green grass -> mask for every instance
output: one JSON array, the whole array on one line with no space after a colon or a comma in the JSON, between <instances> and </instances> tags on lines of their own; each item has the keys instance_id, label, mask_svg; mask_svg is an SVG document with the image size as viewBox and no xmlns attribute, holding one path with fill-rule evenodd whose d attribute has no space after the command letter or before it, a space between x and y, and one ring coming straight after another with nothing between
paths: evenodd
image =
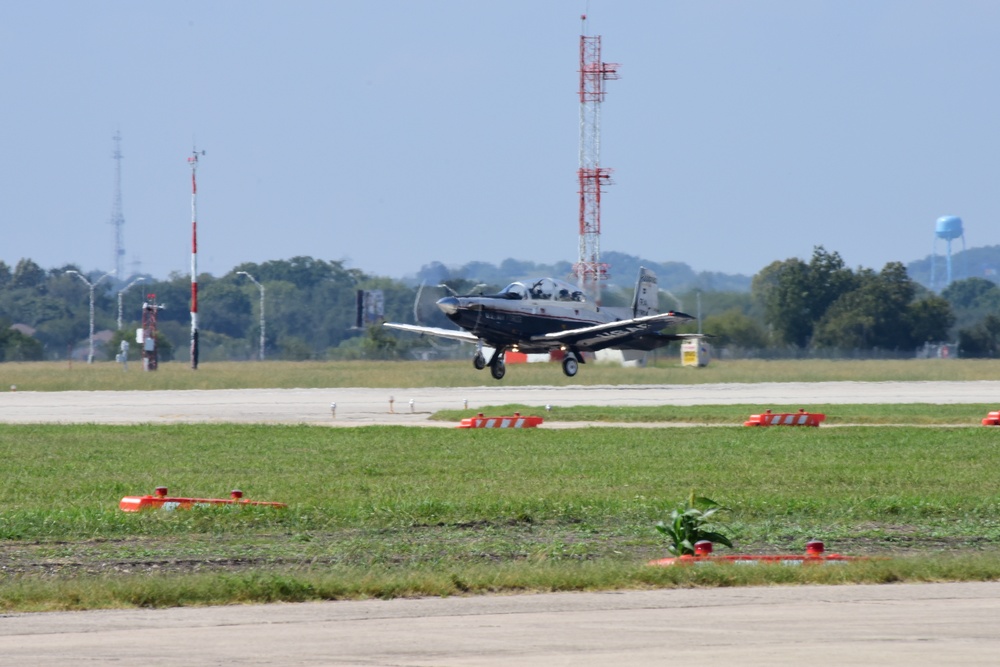
<instances>
[{"instance_id":1,"label":"green grass","mask_svg":"<svg viewBox=\"0 0 1000 667\"><path fill-rule=\"evenodd\" d=\"M58 609L460 594L495 591L597 590L649 586L712 586L756 583L918 581L1000 578L1000 441L994 428L843 427L834 429L662 428L499 431L389 427L334 429L300 426L36 426L4 425L0 433L0 610ZM739 552L801 552L809 538L824 539L830 551L892 559L817 568L650 568L645 562L668 554L653 525L693 489L730 507L730 534ZM248 507L126 514L116 507L121 496L146 494L159 484L175 495L221 497L240 487L248 498L287 502L287 510Z\"/></svg>"},{"instance_id":2,"label":"green grass","mask_svg":"<svg viewBox=\"0 0 1000 667\"><path fill-rule=\"evenodd\" d=\"M51 362L0 363L0 388L6 391L13 385L20 391L199 389L351 387L496 386L488 371L476 372L468 360L425 362L410 361L296 362L227 362L201 363L196 372L183 362L162 363L156 372L143 372L139 363L131 363L126 373L114 362L81 363ZM614 364L586 363L575 378L565 377L556 363L510 364L502 384L512 386L543 385L698 384L707 383L821 381L888 381L993 380L1000 376L1000 360L946 360L852 361L805 360L771 361L750 360L716 361L703 368L681 367L678 358L659 356L647 368L622 368Z\"/></svg>"}]
</instances>

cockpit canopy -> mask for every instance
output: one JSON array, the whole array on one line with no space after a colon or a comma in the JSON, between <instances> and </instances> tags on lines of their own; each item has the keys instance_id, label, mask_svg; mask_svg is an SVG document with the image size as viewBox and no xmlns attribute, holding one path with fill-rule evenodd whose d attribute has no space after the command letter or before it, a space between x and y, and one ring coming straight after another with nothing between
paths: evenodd
<instances>
[{"instance_id":1,"label":"cockpit canopy","mask_svg":"<svg viewBox=\"0 0 1000 667\"><path fill-rule=\"evenodd\" d=\"M500 295L510 299L584 302L586 299L584 293L577 287L559 279L549 278L544 278L536 280L521 282L513 282L500 291Z\"/></svg>"}]
</instances>

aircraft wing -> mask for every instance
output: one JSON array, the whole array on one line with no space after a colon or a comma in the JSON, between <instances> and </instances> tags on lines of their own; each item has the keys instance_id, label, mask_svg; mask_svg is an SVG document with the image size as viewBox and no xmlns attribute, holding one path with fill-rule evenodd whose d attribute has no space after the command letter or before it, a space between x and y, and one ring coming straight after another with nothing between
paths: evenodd
<instances>
[{"instance_id":1,"label":"aircraft wing","mask_svg":"<svg viewBox=\"0 0 1000 667\"><path fill-rule=\"evenodd\" d=\"M383 327L394 329L425 335L429 335L456 340L464 342L477 343L480 339L476 336L464 330L456 330L397 323L388 323L383 323Z\"/></svg>"},{"instance_id":2,"label":"aircraft wing","mask_svg":"<svg viewBox=\"0 0 1000 667\"><path fill-rule=\"evenodd\" d=\"M700 334L684 334L658 335L657 332L668 326L686 323L694 319L690 316L682 313L664 313L576 328L532 337L532 342L570 345L582 351L594 351L611 347L630 347L630 343L637 343L642 350L654 339L662 341L653 346L658 346L681 337L698 337Z\"/></svg>"}]
</instances>

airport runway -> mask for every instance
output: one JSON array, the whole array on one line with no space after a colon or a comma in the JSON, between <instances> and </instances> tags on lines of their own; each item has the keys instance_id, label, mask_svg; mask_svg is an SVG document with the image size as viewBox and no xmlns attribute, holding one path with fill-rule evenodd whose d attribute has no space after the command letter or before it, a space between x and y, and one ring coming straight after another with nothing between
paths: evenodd
<instances>
[{"instance_id":1,"label":"airport runway","mask_svg":"<svg viewBox=\"0 0 1000 667\"><path fill-rule=\"evenodd\" d=\"M486 405L520 404L557 407L577 405L661 405L750 404L766 408L772 405L802 405L830 403L1000 403L1000 381L976 381L972 382L847 382L543 387L490 386L486 387L394 389L340 388L318 389L249 389L243 390L11 392L0 393L0 423L194 423L217 422L264 423L294 423L335 425L394 424L427 424L430 413L444 409L478 409ZM550 415L552 421L558 421L558 409Z\"/></svg>"},{"instance_id":2,"label":"airport runway","mask_svg":"<svg viewBox=\"0 0 1000 667\"><path fill-rule=\"evenodd\" d=\"M65 664L195 666L204 665L461 666L731 664L743 667L795 665L1000 665L1000 582L947 584L666 590L246 606L0 615L0 664L46 667ZM517 403L558 407L579 404L629 405L881 403L1000 403L1000 382L839 382L611 387L485 387L454 389L322 389L122 392L0 393L0 423L175 423L198 422L293 423L324 425L427 424L429 414L438 409Z\"/></svg>"}]
</instances>

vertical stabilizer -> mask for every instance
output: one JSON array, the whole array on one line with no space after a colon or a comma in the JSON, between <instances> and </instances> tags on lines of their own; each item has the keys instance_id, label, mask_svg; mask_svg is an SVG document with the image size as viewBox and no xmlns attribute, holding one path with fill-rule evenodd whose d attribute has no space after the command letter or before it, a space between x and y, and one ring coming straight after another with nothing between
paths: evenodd
<instances>
[{"instance_id":1,"label":"vertical stabilizer","mask_svg":"<svg viewBox=\"0 0 1000 667\"><path fill-rule=\"evenodd\" d=\"M654 272L643 267L640 267L635 289L632 305L633 317L641 317L658 313L658 287L657 278Z\"/></svg>"}]
</instances>

